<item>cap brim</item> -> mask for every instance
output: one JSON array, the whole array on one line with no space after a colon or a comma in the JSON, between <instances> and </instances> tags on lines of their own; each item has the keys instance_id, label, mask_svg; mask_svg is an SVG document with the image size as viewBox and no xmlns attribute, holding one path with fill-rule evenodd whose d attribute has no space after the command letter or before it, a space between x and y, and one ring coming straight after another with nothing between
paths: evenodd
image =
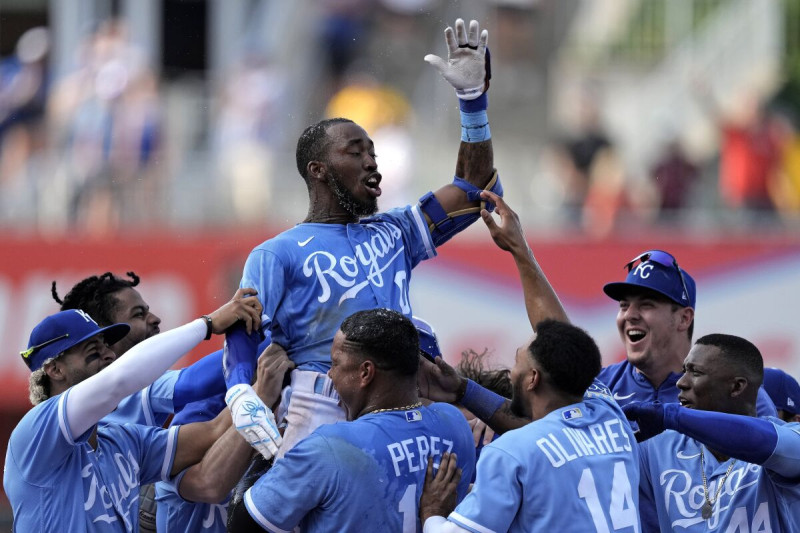
<instances>
[{"instance_id":1,"label":"cap brim","mask_svg":"<svg viewBox=\"0 0 800 533\"><path fill-rule=\"evenodd\" d=\"M98 335L103 334L104 338L104 342L108 345L114 344L126 336L131 329L129 325L125 323L118 323L100 329L74 342L67 348L64 351Z\"/></svg>"},{"instance_id":2,"label":"cap brim","mask_svg":"<svg viewBox=\"0 0 800 533\"><path fill-rule=\"evenodd\" d=\"M667 293L650 286L627 282L614 282L604 285L603 290L607 296L615 300L619 301L629 294L633 291L648 291L662 295L670 301L675 303L683 307L688 307L684 303L678 302Z\"/></svg>"}]
</instances>

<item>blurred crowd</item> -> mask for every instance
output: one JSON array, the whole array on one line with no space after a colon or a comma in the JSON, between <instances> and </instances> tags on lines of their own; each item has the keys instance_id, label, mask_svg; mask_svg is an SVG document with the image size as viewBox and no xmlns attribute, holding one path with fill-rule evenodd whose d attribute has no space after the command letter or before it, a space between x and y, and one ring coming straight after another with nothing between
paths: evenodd
<instances>
[{"instance_id":1,"label":"blurred crowd","mask_svg":"<svg viewBox=\"0 0 800 533\"><path fill-rule=\"evenodd\" d=\"M124 22L113 18L97 25L84 39L73 69L56 80L47 66L52 46L47 27L32 28L20 38L13 53L0 61L0 226L52 233L70 231L106 237L126 228L157 228L165 224L183 192L174 185L175 160L186 157L185 143L171 132L165 87L167 83L130 39ZM413 201L412 180L418 165L415 132L421 126L414 116L417 80L427 42L414 36L436 22L422 15L431 1L328 0L320 3L318 35L319 78L302 109L292 108L290 96L298 91L280 66L261 53L244 54L208 92L208 133L204 148L212 164L203 167L214 201L221 202L228 223L256 223L269 220L269 207L278 203L276 177L293 171L276 156L286 142L286 117L295 113L350 117L367 128L379 149L386 207ZM677 132L656 136L665 139L644 180L626 167L620 148L603 121L602 97L586 89L579 100L579 122L573 130L554 124L544 138L530 141L541 154L542 166L557 181L554 210L563 224L602 238L632 216L647 224L676 224L689 209L744 213L762 222L796 224L800 216L800 140L796 115L760 96L743 100L733 113L721 110L708 90L698 86L697 99L717 128L718 147L715 156L698 158ZM508 42L527 12L535 2L497 2L497 24L509 25L495 44L498 60L513 66L521 50ZM500 131L505 120L500 110L493 122ZM380 52L389 48L399 51L388 56Z\"/></svg>"}]
</instances>

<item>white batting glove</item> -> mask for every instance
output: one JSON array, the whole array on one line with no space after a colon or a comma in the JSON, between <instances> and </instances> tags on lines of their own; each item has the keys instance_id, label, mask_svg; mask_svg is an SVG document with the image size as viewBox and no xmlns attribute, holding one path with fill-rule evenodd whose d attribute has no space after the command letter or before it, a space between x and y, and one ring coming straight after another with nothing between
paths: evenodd
<instances>
[{"instance_id":1,"label":"white batting glove","mask_svg":"<svg viewBox=\"0 0 800 533\"><path fill-rule=\"evenodd\" d=\"M225 398L226 403L231 411L233 422L237 430L253 448L257 450L266 459L272 458L277 452L282 442L282 438L276 425L274 416L272 412L257 395L250 385L238 384L228 389Z\"/></svg>"},{"instance_id":2,"label":"white batting glove","mask_svg":"<svg viewBox=\"0 0 800 533\"><path fill-rule=\"evenodd\" d=\"M486 72L486 49L488 37L488 30L479 31L479 24L475 19L470 22L468 35L463 20L459 18L455 23L455 35L452 27L445 28L445 37L448 48L448 57L447 61L438 56L431 54L425 55L424 60L437 68L444 78L454 87L459 98L466 100L472 100L479 97L484 91Z\"/></svg>"}]
</instances>

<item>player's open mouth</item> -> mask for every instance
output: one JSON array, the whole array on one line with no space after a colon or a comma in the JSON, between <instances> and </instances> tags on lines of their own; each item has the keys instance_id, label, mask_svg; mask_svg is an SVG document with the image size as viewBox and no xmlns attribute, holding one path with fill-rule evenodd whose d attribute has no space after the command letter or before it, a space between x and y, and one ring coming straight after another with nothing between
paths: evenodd
<instances>
[{"instance_id":1,"label":"player's open mouth","mask_svg":"<svg viewBox=\"0 0 800 533\"><path fill-rule=\"evenodd\" d=\"M692 403L688 401L685 397L679 396L678 399L679 404L684 407L691 408Z\"/></svg>"},{"instance_id":2,"label":"player's open mouth","mask_svg":"<svg viewBox=\"0 0 800 533\"><path fill-rule=\"evenodd\" d=\"M626 331L626 335L631 343L636 343L640 341L645 338L646 334L644 330L633 328Z\"/></svg>"},{"instance_id":3,"label":"player's open mouth","mask_svg":"<svg viewBox=\"0 0 800 533\"><path fill-rule=\"evenodd\" d=\"M382 192L379 186L381 181L382 177L380 173L375 173L370 175L364 183L365 188L375 197L379 197Z\"/></svg>"}]
</instances>

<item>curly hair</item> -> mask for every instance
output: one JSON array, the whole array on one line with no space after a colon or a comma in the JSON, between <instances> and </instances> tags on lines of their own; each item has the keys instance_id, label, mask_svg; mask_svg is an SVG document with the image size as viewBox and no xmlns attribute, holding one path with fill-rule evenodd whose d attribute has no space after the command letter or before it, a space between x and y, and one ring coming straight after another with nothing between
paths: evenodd
<instances>
[{"instance_id":1,"label":"curly hair","mask_svg":"<svg viewBox=\"0 0 800 533\"><path fill-rule=\"evenodd\" d=\"M481 354L471 349L467 349L462 352L462 358L456 368L458 374L474 381L478 384L506 398L511 398L512 394L512 387L509 369L496 369L490 370L484 367L484 359L491 353L486 348Z\"/></svg>"},{"instance_id":2,"label":"curly hair","mask_svg":"<svg viewBox=\"0 0 800 533\"><path fill-rule=\"evenodd\" d=\"M59 297L56 288L56 281L52 281L51 292L54 300L61 305L60 311L72 309L80 309L86 312L101 326L106 326L114 323L112 314L118 302L113 294L123 289L136 287L139 283L140 279L134 272L130 271L126 273L131 280L122 279L109 272L96 276L91 276L82 280L72 287L62 301Z\"/></svg>"},{"instance_id":3,"label":"curly hair","mask_svg":"<svg viewBox=\"0 0 800 533\"><path fill-rule=\"evenodd\" d=\"M49 377L45 371L45 366L52 362L56 358L48 358L40 368L32 372L29 378L29 399L32 405L36 406L50 398L50 381Z\"/></svg>"}]
</instances>

